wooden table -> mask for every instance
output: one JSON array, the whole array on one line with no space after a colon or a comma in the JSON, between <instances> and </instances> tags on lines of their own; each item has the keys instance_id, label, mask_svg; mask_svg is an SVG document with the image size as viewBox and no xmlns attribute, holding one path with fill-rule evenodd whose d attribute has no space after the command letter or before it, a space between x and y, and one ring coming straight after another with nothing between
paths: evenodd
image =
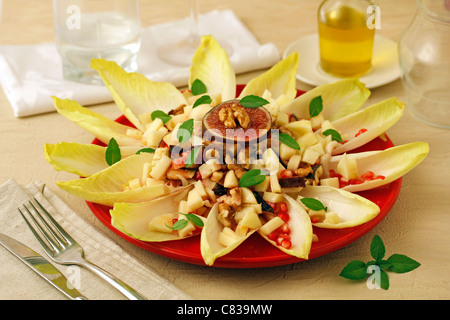
<instances>
[{"instance_id":1,"label":"wooden table","mask_svg":"<svg viewBox=\"0 0 450 320\"><path fill-rule=\"evenodd\" d=\"M448 167L450 154L450 131L427 126L413 117L407 108L403 118L387 133L396 145L422 140L430 144L430 153L423 163L404 177L402 189L397 201L388 216L373 230L344 249L310 261L278 267L255 269L219 269L181 263L139 249L117 237L96 219L83 201L67 194L57 188L54 182L71 178L68 174L54 171L43 157L42 148L45 143L57 143L63 141L89 143L92 139L91 135L55 113L51 113L27 118L15 118L8 102L2 91L0 100L0 184L12 178L23 185L36 180L43 181L83 217L115 240L125 250L131 253L197 299L450 299L450 213L450 171ZM201 12L205 13L215 9L232 9L262 43L275 42L281 54L293 40L317 32L316 13L319 1L311 0L246 0L200 0ZM53 30L51 1L33 0L3 0L3 18L0 24L0 44L30 44L53 41ZM386 246L387 255L395 253L405 254L420 262L421 266L412 272L404 274L389 273L391 285L389 290L370 290L364 282L354 282L339 277L339 273L348 262L355 259L370 261L369 246L374 234L380 235ZM416 9L415 0L378 0L382 16L379 33L396 41L413 17ZM178 0L167 1L159 0L142 0L142 20L144 26L184 18L188 13L188 1ZM389 84L372 90L370 104L395 96L404 101L404 94L401 81L397 80ZM112 103L92 107L93 110L113 119L121 114ZM32 297L12 287L10 294L11 299L28 299ZM238 82L244 83L262 71L257 71L238 76ZM298 89L311 89L308 85L298 82ZM6 285L0 282L0 290Z\"/></svg>"}]
</instances>

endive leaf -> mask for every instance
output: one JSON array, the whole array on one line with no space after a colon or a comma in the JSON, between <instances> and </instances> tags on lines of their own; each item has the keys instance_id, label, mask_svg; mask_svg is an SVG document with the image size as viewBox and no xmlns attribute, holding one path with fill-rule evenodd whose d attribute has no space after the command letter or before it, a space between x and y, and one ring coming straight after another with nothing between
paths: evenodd
<instances>
[{"instance_id":1,"label":"endive leaf","mask_svg":"<svg viewBox=\"0 0 450 320\"><path fill-rule=\"evenodd\" d=\"M169 193L171 189L163 183L140 187L132 190L124 190L124 185L128 184L131 180L142 177L144 170L144 164L152 161L153 154L147 153L143 153L128 157L97 173L86 178L56 183L61 189L73 195L88 201L100 204L111 206L118 202L125 202L133 203L149 201Z\"/></svg>"},{"instance_id":2,"label":"endive leaf","mask_svg":"<svg viewBox=\"0 0 450 320\"><path fill-rule=\"evenodd\" d=\"M155 242L179 240L187 237L181 237L177 231L171 231L167 228L167 232L161 232L148 226L155 218L165 216L173 216L174 219L178 217L177 213L179 200L184 198L191 187L188 187L184 189L159 198L151 201L139 203L116 203L110 212L112 225L117 229L133 238L144 241ZM170 221L166 223L162 219L160 227L163 229ZM199 217L203 220L205 218Z\"/></svg>"},{"instance_id":3,"label":"endive leaf","mask_svg":"<svg viewBox=\"0 0 450 320\"><path fill-rule=\"evenodd\" d=\"M312 239L313 233L311 221L307 213L299 203L290 196L284 194L285 203L287 204L289 217L288 225L290 232L290 237L292 245L290 250L278 245L261 232L261 228L257 231L264 239L282 251L290 255L303 259L308 259L308 258L312 243Z\"/></svg>"},{"instance_id":4,"label":"endive leaf","mask_svg":"<svg viewBox=\"0 0 450 320\"><path fill-rule=\"evenodd\" d=\"M334 121L358 110L370 96L370 91L357 79L344 79L333 83L321 85L301 95L287 105L281 108L282 112L295 114L299 118L306 119L310 119L309 110L310 101L321 95L323 103L323 109L322 114L324 118L330 121Z\"/></svg>"},{"instance_id":5,"label":"endive leaf","mask_svg":"<svg viewBox=\"0 0 450 320\"><path fill-rule=\"evenodd\" d=\"M120 147L126 145L131 146L143 146L142 141L127 135L126 133L130 127L119 123L107 118L106 117L80 105L75 101L67 99L62 100L56 97L53 97L55 107L58 113L62 115L66 118L77 124L84 129L91 133L102 142L107 145L110 139L114 138L118 143Z\"/></svg>"},{"instance_id":6,"label":"endive leaf","mask_svg":"<svg viewBox=\"0 0 450 320\"><path fill-rule=\"evenodd\" d=\"M201 241L200 246L202 258L207 265L213 265L216 259L225 255L229 253L235 249L257 230L251 230L244 236L236 236L236 240L231 244L227 246L222 245L219 241L219 236L223 229L224 228L217 218L218 216L218 202L211 208L202 231L201 236Z\"/></svg>"},{"instance_id":7,"label":"endive leaf","mask_svg":"<svg viewBox=\"0 0 450 320\"><path fill-rule=\"evenodd\" d=\"M106 147L90 144L86 144L62 142L55 144L46 144L44 147L44 155L48 163L52 165L56 171L63 171L76 174L82 177L87 177L96 173L109 167L105 159ZM122 158L124 158L135 154L140 150L140 146L123 146L125 147L120 147Z\"/></svg>"},{"instance_id":8,"label":"endive leaf","mask_svg":"<svg viewBox=\"0 0 450 320\"><path fill-rule=\"evenodd\" d=\"M348 141L333 150L333 154L340 154L354 149L367 143L382 134L395 124L400 119L403 114L405 104L401 102L396 98L390 98L388 99L363 109L332 122L332 126L343 136L346 136ZM368 130L358 135L361 129Z\"/></svg>"},{"instance_id":9,"label":"endive leaf","mask_svg":"<svg viewBox=\"0 0 450 320\"><path fill-rule=\"evenodd\" d=\"M192 65L190 69L190 73L189 88L191 88L194 81L199 80L206 86L207 93L214 98L221 96L221 101L225 101L235 99L236 95L236 77L228 56L226 52L212 36L203 36L201 44L195 53L192 61Z\"/></svg>"},{"instance_id":10,"label":"endive leaf","mask_svg":"<svg viewBox=\"0 0 450 320\"><path fill-rule=\"evenodd\" d=\"M386 177L382 179L371 180L360 184L351 184L342 188L343 190L355 192L372 189L390 183L406 174L414 168L426 157L429 152L429 147L427 143L423 142L415 142L379 151L372 151L350 154L345 154L348 159L356 159L359 176L369 171L373 172L376 177L380 175ZM337 166L342 155L332 157L326 166L325 173L329 170L337 170Z\"/></svg>"},{"instance_id":11,"label":"endive leaf","mask_svg":"<svg viewBox=\"0 0 450 320\"><path fill-rule=\"evenodd\" d=\"M91 62L91 67L99 72L99 73L117 105L126 117L140 130L145 131L145 125L139 121L139 116L157 110L161 110L167 113L169 111L187 103L183 95L175 86L170 83L162 82L155 82L138 73L128 73L114 62L101 59L93 59Z\"/></svg>"},{"instance_id":12,"label":"endive leaf","mask_svg":"<svg viewBox=\"0 0 450 320\"><path fill-rule=\"evenodd\" d=\"M341 189L334 188L327 186L306 186L299 194L299 199L304 198L311 198L318 199L327 209L326 215L336 214L339 220L334 223L331 223L332 219L326 219L322 222L318 223L313 223L313 226L322 228L335 229L347 228L360 225L369 221L376 217L380 213L380 208L374 203L369 200L358 195Z\"/></svg>"},{"instance_id":13,"label":"endive leaf","mask_svg":"<svg viewBox=\"0 0 450 320\"><path fill-rule=\"evenodd\" d=\"M291 55L279 62L269 70L257 77L251 80L244 88L239 98L242 98L249 95L254 95L262 97L266 91L270 92L273 99L277 100L279 106L282 107L295 99L297 93L296 88L296 76L298 65L298 53L294 51Z\"/></svg>"}]
</instances>

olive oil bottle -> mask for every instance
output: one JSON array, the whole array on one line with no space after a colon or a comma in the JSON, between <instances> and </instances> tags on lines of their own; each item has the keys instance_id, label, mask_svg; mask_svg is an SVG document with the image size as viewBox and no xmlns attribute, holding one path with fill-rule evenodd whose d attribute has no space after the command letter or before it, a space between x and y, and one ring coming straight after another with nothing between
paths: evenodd
<instances>
[{"instance_id":1,"label":"olive oil bottle","mask_svg":"<svg viewBox=\"0 0 450 320\"><path fill-rule=\"evenodd\" d=\"M364 0L349 0L345 1L327 0L320 5L318 12L318 24L321 68L326 72L339 77L356 77L366 74L371 68L375 28L370 28L367 24L367 8L372 4L368 1Z\"/></svg>"}]
</instances>

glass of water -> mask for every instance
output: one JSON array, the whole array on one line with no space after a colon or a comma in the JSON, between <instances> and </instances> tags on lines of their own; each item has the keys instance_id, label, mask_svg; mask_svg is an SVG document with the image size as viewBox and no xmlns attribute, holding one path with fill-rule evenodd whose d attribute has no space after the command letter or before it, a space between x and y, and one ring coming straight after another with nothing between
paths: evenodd
<instances>
[{"instance_id":1,"label":"glass of water","mask_svg":"<svg viewBox=\"0 0 450 320\"><path fill-rule=\"evenodd\" d=\"M58 51L62 58L63 70L63 79L91 84L101 84L102 82L96 71L90 68L92 58L102 58L116 63L129 72L137 70L137 56L140 48L141 38L141 29L139 0L53 0L56 44Z\"/></svg>"}]
</instances>

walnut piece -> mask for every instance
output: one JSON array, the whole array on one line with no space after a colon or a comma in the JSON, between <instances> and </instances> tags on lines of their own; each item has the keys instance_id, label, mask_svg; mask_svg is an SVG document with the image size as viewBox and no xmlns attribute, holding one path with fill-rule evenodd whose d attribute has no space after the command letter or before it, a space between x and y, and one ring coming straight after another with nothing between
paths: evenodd
<instances>
[{"instance_id":1,"label":"walnut piece","mask_svg":"<svg viewBox=\"0 0 450 320\"><path fill-rule=\"evenodd\" d=\"M222 123L223 121L225 128L236 128L237 126L236 119L240 126L244 129L248 128L250 124L250 118L246 111L244 107L237 104L238 103L233 103L233 104L222 107L219 112L219 118Z\"/></svg>"}]
</instances>

